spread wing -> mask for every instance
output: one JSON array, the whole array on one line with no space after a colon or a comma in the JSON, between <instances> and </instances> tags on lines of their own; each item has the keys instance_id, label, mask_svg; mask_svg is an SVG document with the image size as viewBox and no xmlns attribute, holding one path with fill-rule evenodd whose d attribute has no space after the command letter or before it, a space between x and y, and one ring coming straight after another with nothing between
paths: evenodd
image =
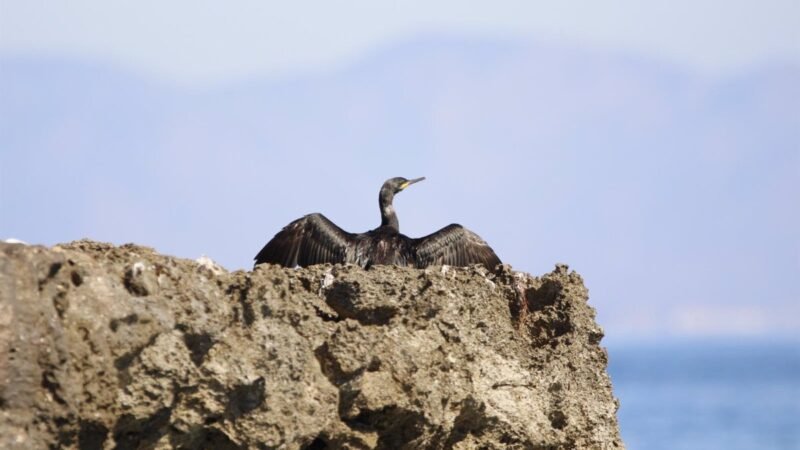
<instances>
[{"instance_id":1,"label":"spread wing","mask_svg":"<svg viewBox=\"0 0 800 450\"><path fill-rule=\"evenodd\" d=\"M291 267L299 266L304 267L316 264L353 262L354 235L347 233L321 214L316 213L305 216L289 224L273 237L255 257L255 264L270 263Z\"/></svg>"},{"instance_id":2,"label":"spread wing","mask_svg":"<svg viewBox=\"0 0 800 450\"><path fill-rule=\"evenodd\" d=\"M466 266L479 263L490 269L501 263L494 251L476 234L457 224L452 224L432 234L418 239L414 239L417 267L422 268L432 265Z\"/></svg>"}]
</instances>

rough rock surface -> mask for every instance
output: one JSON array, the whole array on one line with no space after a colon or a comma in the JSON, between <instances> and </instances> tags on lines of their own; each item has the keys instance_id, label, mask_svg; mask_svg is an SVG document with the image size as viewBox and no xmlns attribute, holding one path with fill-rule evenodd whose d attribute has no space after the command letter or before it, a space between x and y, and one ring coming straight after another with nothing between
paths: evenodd
<instances>
[{"instance_id":1,"label":"rough rock surface","mask_svg":"<svg viewBox=\"0 0 800 450\"><path fill-rule=\"evenodd\" d=\"M454 448L597 449L622 448L615 415L617 406L606 371L607 355L599 345L602 337L580 276L563 266L537 279L502 266L496 274L479 267L460 269L437 267L424 270L381 266L368 271L348 266L318 266L298 271L271 266L231 273L209 264L160 255L145 247L79 241L51 248L0 243L0 448L72 448L89 449L180 448L193 449Z\"/></svg>"}]
</instances>

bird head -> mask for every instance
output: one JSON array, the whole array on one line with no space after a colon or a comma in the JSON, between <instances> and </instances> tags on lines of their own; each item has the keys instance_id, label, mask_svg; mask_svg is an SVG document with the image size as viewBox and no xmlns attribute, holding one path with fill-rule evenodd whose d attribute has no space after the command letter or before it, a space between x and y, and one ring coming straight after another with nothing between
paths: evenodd
<instances>
[{"instance_id":1,"label":"bird head","mask_svg":"<svg viewBox=\"0 0 800 450\"><path fill-rule=\"evenodd\" d=\"M410 185L420 181L425 180L425 177L422 177L414 179L408 179L401 177L396 177L390 179L385 182L381 190L384 191L388 191L395 194L403 190Z\"/></svg>"}]
</instances>

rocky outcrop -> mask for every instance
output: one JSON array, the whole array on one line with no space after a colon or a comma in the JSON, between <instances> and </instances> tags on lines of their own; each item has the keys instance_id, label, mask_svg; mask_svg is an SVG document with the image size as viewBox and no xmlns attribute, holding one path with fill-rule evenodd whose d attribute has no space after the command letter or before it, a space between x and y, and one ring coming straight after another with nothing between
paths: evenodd
<instances>
[{"instance_id":1,"label":"rocky outcrop","mask_svg":"<svg viewBox=\"0 0 800 450\"><path fill-rule=\"evenodd\" d=\"M501 268L494 274L479 267L461 269L436 267L425 270L385 267L318 266L295 270L263 265L251 272L228 272L218 266L160 255L146 247L80 241L52 248L0 243L0 448L42 448L119 449L152 448L220 449L523 448L527 449L622 448L604 350L598 345L604 333L597 325L580 276L563 265L539 278Z\"/></svg>"}]
</instances>

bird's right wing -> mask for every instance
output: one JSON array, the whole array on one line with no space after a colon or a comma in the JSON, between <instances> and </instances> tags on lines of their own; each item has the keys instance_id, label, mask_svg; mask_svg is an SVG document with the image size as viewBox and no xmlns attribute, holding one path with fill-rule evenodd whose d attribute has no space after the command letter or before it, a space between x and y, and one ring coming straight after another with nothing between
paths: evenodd
<instances>
[{"instance_id":1,"label":"bird's right wing","mask_svg":"<svg viewBox=\"0 0 800 450\"><path fill-rule=\"evenodd\" d=\"M460 225L452 224L436 232L422 238L414 239L414 246L416 255L417 267L422 268L433 265L466 266L479 263L492 270L501 262L491 247L476 234Z\"/></svg>"},{"instance_id":2,"label":"bird's right wing","mask_svg":"<svg viewBox=\"0 0 800 450\"><path fill-rule=\"evenodd\" d=\"M343 230L321 214L316 213L305 216L289 224L276 234L255 257L255 264L270 263L291 267L299 266L304 267L315 264L352 262L352 256L355 243L354 235Z\"/></svg>"}]
</instances>

